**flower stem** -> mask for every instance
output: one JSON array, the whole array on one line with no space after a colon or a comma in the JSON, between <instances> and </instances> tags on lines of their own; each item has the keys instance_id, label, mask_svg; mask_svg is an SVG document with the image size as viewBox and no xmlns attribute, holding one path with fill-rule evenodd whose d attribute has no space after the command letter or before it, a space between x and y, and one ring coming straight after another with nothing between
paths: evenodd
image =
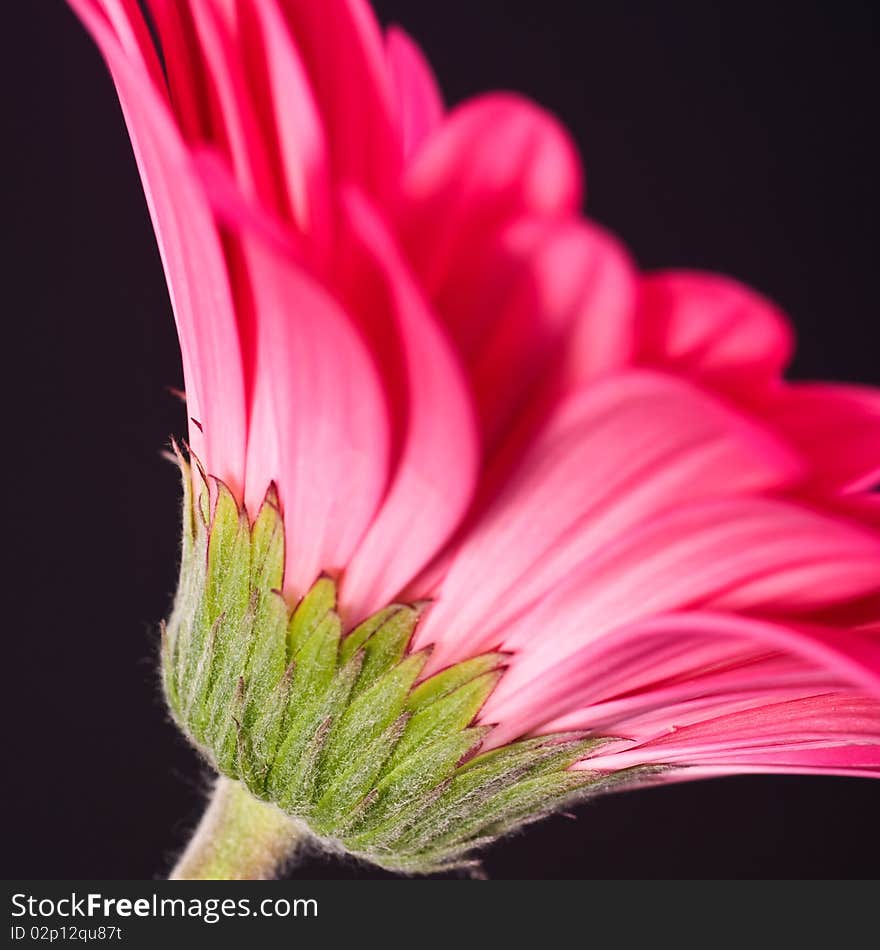
<instances>
[{"instance_id":1,"label":"flower stem","mask_svg":"<svg viewBox=\"0 0 880 950\"><path fill-rule=\"evenodd\" d=\"M290 818L273 805L258 801L238 782L221 777L218 781L212 798L192 838L169 877L174 880L272 880L308 834L304 826Z\"/></svg>"}]
</instances>

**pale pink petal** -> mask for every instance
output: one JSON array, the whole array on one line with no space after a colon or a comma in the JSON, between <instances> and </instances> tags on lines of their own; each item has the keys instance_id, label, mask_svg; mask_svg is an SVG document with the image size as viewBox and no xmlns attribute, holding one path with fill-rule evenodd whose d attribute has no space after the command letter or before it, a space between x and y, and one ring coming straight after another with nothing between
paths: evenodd
<instances>
[{"instance_id":1,"label":"pale pink petal","mask_svg":"<svg viewBox=\"0 0 880 950\"><path fill-rule=\"evenodd\" d=\"M580 652L529 681L527 686L500 707L491 699L483 714L503 722L492 743L532 731L587 730L644 741L662 731L760 704L854 686L880 695L880 640L867 634L804 624L784 624L726 614L696 611L653 617L616 630L584 646Z\"/></svg>"},{"instance_id":2,"label":"pale pink petal","mask_svg":"<svg viewBox=\"0 0 880 950\"><path fill-rule=\"evenodd\" d=\"M360 194L347 193L344 204L347 220L372 273L372 280L359 280L359 288L378 282L383 293L373 312L401 342L405 386L406 428L398 462L389 493L347 569L340 590L340 601L351 623L389 602L437 551L455 529L470 502L476 484L480 454L473 409L467 381L442 327L437 323L380 218Z\"/></svg>"},{"instance_id":3,"label":"pale pink petal","mask_svg":"<svg viewBox=\"0 0 880 950\"><path fill-rule=\"evenodd\" d=\"M596 555L581 562L561 586L503 631L503 647L515 651L510 668L490 701L494 717L540 675L559 668L589 644L618 628L666 611L703 606L790 616L880 591L880 537L860 527L800 506L776 500L745 497L686 504L624 535ZM540 630L553 630L553 637L535 635Z\"/></svg>"},{"instance_id":4,"label":"pale pink petal","mask_svg":"<svg viewBox=\"0 0 880 950\"><path fill-rule=\"evenodd\" d=\"M577 211L582 197L582 178L576 151L559 123L533 104L509 93L480 96L456 108L405 169L403 180L402 230L408 254L430 296L439 290L449 273L481 248L497 230L521 215L564 215Z\"/></svg>"},{"instance_id":5,"label":"pale pink petal","mask_svg":"<svg viewBox=\"0 0 880 950\"><path fill-rule=\"evenodd\" d=\"M880 750L880 702L872 698L832 692L783 702L766 704L707 719L679 728L671 729L649 741L615 751L603 750L579 763L580 768L594 770L617 769L646 764L695 765L699 766L772 765L791 768L809 764L816 768L837 768L843 771L873 768Z\"/></svg>"},{"instance_id":6,"label":"pale pink petal","mask_svg":"<svg viewBox=\"0 0 880 950\"><path fill-rule=\"evenodd\" d=\"M189 415L194 421L190 431L193 448L210 471L239 490L243 473L246 433L246 411L241 352L223 251L210 209L165 100L144 70L129 58L95 2L72 0L72 5L92 33L110 67L118 91L138 163L167 278L181 345Z\"/></svg>"},{"instance_id":7,"label":"pale pink petal","mask_svg":"<svg viewBox=\"0 0 880 950\"><path fill-rule=\"evenodd\" d=\"M767 775L816 775L873 778L880 778L880 745L838 747L826 749L811 749L782 753L766 753L738 758L726 765L690 766L666 768L653 773L644 784L672 784L678 782L701 780L750 774ZM580 763L575 767L580 769L589 768L588 763Z\"/></svg>"},{"instance_id":8,"label":"pale pink petal","mask_svg":"<svg viewBox=\"0 0 880 950\"><path fill-rule=\"evenodd\" d=\"M670 271L647 275L642 282L640 317L641 325L640 361L697 377L713 384L740 389L777 377L789 359L793 345L791 331L784 316L772 303L738 282L715 274L683 271Z\"/></svg>"},{"instance_id":9,"label":"pale pink petal","mask_svg":"<svg viewBox=\"0 0 880 950\"><path fill-rule=\"evenodd\" d=\"M729 756L725 764L699 765L667 765L647 773L631 772L633 786L643 787L745 775L808 775L880 778L880 743L819 748L809 748L779 752L752 753L742 756ZM574 767L579 770L591 770L590 760L585 760Z\"/></svg>"},{"instance_id":10,"label":"pale pink petal","mask_svg":"<svg viewBox=\"0 0 880 950\"><path fill-rule=\"evenodd\" d=\"M436 665L500 643L509 637L508 625L522 614L528 627L527 609L577 568L585 584L589 582L589 569L579 567L652 516L689 501L776 488L799 476L798 462L768 434L685 381L641 370L607 378L570 396L539 435L489 511L464 540L441 587L439 602L431 609L419 633L419 643L435 642ZM551 645L565 638L559 630L550 638L534 634ZM600 575L613 589L617 582L610 571ZM553 617L546 629L556 630L559 618ZM620 568L625 574L631 566L624 556Z\"/></svg>"},{"instance_id":11,"label":"pale pink petal","mask_svg":"<svg viewBox=\"0 0 880 950\"><path fill-rule=\"evenodd\" d=\"M398 113L405 159L411 157L421 145L440 125L443 119L444 109L442 97L431 69L419 47L408 34L398 27L392 27L387 31L386 42L388 63L398 106Z\"/></svg>"}]
</instances>

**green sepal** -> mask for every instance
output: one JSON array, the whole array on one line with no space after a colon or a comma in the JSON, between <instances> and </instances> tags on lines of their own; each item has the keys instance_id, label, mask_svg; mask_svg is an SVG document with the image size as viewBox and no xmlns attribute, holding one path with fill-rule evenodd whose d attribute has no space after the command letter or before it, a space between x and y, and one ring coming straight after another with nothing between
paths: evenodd
<instances>
[{"instance_id":1,"label":"green sepal","mask_svg":"<svg viewBox=\"0 0 880 950\"><path fill-rule=\"evenodd\" d=\"M331 730L321 762L321 788L327 788L349 764L363 754L363 749L401 715L406 699L427 659L427 654L418 653L408 657L393 667L367 689L353 700L345 712Z\"/></svg>"},{"instance_id":2,"label":"green sepal","mask_svg":"<svg viewBox=\"0 0 880 950\"><path fill-rule=\"evenodd\" d=\"M422 747L429 745L445 736L461 732L472 722L495 687L501 675L501 671L492 671L483 674L463 684L452 692L430 704L417 706L405 735L397 745L389 765L393 769Z\"/></svg>"},{"instance_id":3,"label":"green sepal","mask_svg":"<svg viewBox=\"0 0 880 950\"><path fill-rule=\"evenodd\" d=\"M275 488L271 488L260 508L251 531L250 579L252 587L258 591L280 590L283 581L284 565L284 530Z\"/></svg>"},{"instance_id":4,"label":"green sepal","mask_svg":"<svg viewBox=\"0 0 880 950\"><path fill-rule=\"evenodd\" d=\"M277 802L284 810L306 817L312 815L317 794L320 757L323 753L332 724L338 720L346 709L354 685L359 674L361 657L356 655L342 668L325 694L313 722L317 722L312 737L301 745L297 744L296 748L301 748L302 752L293 752L294 745L285 746L282 758L288 763L287 782L277 796ZM306 728L302 735L308 736L310 731ZM290 736L295 734L292 728Z\"/></svg>"},{"instance_id":5,"label":"green sepal","mask_svg":"<svg viewBox=\"0 0 880 950\"><path fill-rule=\"evenodd\" d=\"M408 708L414 712L452 692L465 683L483 674L499 668L505 660L505 654L489 653L466 660L445 669L422 682L412 691L407 704Z\"/></svg>"},{"instance_id":6,"label":"green sepal","mask_svg":"<svg viewBox=\"0 0 880 950\"><path fill-rule=\"evenodd\" d=\"M501 792L546 774L574 775L580 783L588 779L587 773L570 773L567 768L597 745L594 741L564 740L551 736L512 744L482 754L462 764L448 780L443 790L432 804L430 821L410 822L400 821L400 834L389 842L397 852L419 854L433 842L445 838L449 829L459 829L490 800Z\"/></svg>"},{"instance_id":7,"label":"green sepal","mask_svg":"<svg viewBox=\"0 0 880 950\"><path fill-rule=\"evenodd\" d=\"M359 651L363 657L363 667L355 693L361 693L395 664L401 661L409 645L421 612L416 608L400 604L393 604L366 619L344 638L341 649L340 662L345 662Z\"/></svg>"},{"instance_id":8,"label":"green sepal","mask_svg":"<svg viewBox=\"0 0 880 950\"><path fill-rule=\"evenodd\" d=\"M287 634L287 648L288 658L295 658L313 631L336 608L336 586L330 577L321 577L302 599L291 616Z\"/></svg>"},{"instance_id":9,"label":"green sepal","mask_svg":"<svg viewBox=\"0 0 880 950\"><path fill-rule=\"evenodd\" d=\"M453 774L459 763L478 746L492 727L474 727L442 737L435 742L418 749L394 767L389 764L390 770L375 788L375 794L367 809L355 842L359 848L381 844L389 835L393 838L399 834L403 811L409 803L420 802L425 795L438 788L447 777Z\"/></svg>"},{"instance_id":10,"label":"green sepal","mask_svg":"<svg viewBox=\"0 0 880 950\"><path fill-rule=\"evenodd\" d=\"M342 624L334 611L323 617L306 637L289 666L291 683L287 698L286 710L279 716L278 726L281 742L270 764L266 784L266 791L271 801L281 801L287 793L292 774L297 768L300 758L328 715L326 700L337 671L337 657Z\"/></svg>"},{"instance_id":11,"label":"green sepal","mask_svg":"<svg viewBox=\"0 0 880 950\"><path fill-rule=\"evenodd\" d=\"M468 864L473 850L520 825L594 792L612 780L570 768L603 741L576 735L545 736L479 752L492 727L476 724L481 708L504 673L505 655L496 652L469 658L420 681L430 651L413 649L413 638L425 604L392 604L346 632L337 608L336 582L323 575L291 610L284 593L285 534L280 502L272 487L252 522L224 483L206 477L197 464L192 469L177 452L183 475L183 533L178 594L161 643L164 691L175 721L217 771L242 783L256 798L272 803L353 854L390 869L422 873Z\"/></svg>"},{"instance_id":12,"label":"green sepal","mask_svg":"<svg viewBox=\"0 0 880 950\"><path fill-rule=\"evenodd\" d=\"M310 816L317 831L322 834L338 834L345 831L357 818L356 807L373 789L394 749L406 729L409 716L404 712L390 722L377 734L373 734L362 746L353 750L351 758L340 764Z\"/></svg>"}]
</instances>

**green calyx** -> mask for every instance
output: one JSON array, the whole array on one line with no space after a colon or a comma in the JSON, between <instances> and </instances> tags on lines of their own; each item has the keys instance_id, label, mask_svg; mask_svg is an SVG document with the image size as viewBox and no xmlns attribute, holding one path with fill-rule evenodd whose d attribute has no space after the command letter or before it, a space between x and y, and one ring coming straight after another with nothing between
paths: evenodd
<instances>
[{"instance_id":1,"label":"green calyx","mask_svg":"<svg viewBox=\"0 0 880 950\"><path fill-rule=\"evenodd\" d=\"M418 605L392 604L347 633L336 611L336 583L321 577L292 610L283 597L284 529L276 497L270 492L253 524L222 482L209 493L207 480L180 458L184 488L182 563L177 598L162 641L163 684L168 704L179 727L219 773L242 783L256 799L271 803L309 827L313 835L386 869L424 874L467 864L471 852L514 828L596 792L610 780L569 768L600 741L567 734L524 740L480 754L479 749L490 728L473 722L503 673L503 656L490 653L467 660L420 681L429 652L410 647L422 608Z\"/></svg>"}]
</instances>

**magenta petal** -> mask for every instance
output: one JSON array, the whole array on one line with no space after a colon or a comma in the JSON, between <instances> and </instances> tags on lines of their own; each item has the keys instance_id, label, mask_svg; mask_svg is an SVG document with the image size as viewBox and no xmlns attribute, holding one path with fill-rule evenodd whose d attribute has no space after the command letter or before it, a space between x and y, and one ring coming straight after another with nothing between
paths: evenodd
<instances>
[{"instance_id":1,"label":"magenta petal","mask_svg":"<svg viewBox=\"0 0 880 950\"><path fill-rule=\"evenodd\" d=\"M203 53L200 49L190 5L173 0L148 0L148 7L152 15L163 54L164 63L176 118L183 136L189 142L221 144L218 131L214 126L218 113L215 95L208 78Z\"/></svg>"},{"instance_id":2,"label":"magenta petal","mask_svg":"<svg viewBox=\"0 0 880 950\"><path fill-rule=\"evenodd\" d=\"M827 491L844 490L852 492L872 488L880 478L880 392L866 387L820 384L794 384L781 387L760 400L758 411L810 460L810 488Z\"/></svg>"},{"instance_id":3,"label":"magenta petal","mask_svg":"<svg viewBox=\"0 0 880 950\"><path fill-rule=\"evenodd\" d=\"M531 404L585 380L625 366L630 360L635 330L636 273L622 248L601 229L575 219L562 221L528 218L518 220L500 234L491 259L476 258L463 273L451 275L437 303L456 318L452 331L467 358L487 444L495 450Z\"/></svg>"},{"instance_id":4,"label":"magenta petal","mask_svg":"<svg viewBox=\"0 0 880 950\"><path fill-rule=\"evenodd\" d=\"M731 279L717 275L683 271L671 271L647 275L642 282L640 360L650 365L658 365L720 385L740 389L777 377L789 359L792 347L792 335L787 322L779 310L755 292Z\"/></svg>"},{"instance_id":5,"label":"magenta petal","mask_svg":"<svg viewBox=\"0 0 880 950\"><path fill-rule=\"evenodd\" d=\"M436 292L454 267L482 250L482 244L505 224L522 215L567 215L577 210L582 197L582 177L576 151L562 127L552 117L524 99L508 94L485 95L456 108L404 170L402 226L407 253L430 296Z\"/></svg>"},{"instance_id":6,"label":"magenta petal","mask_svg":"<svg viewBox=\"0 0 880 950\"><path fill-rule=\"evenodd\" d=\"M402 147L396 125L394 94L388 70L383 37L369 4L364 0L283 0L280 6L311 80L311 85L324 123L334 176L338 182L353 182L379 201L394 194L402 160Z\"/></svg>"},{"instance_id":7,"label":"magenta petal","mask_svg":"<svg viewBox=\"0 0 880 950\"><path fill-rule=\"evenodd\" d=\"M311 244L310 257L320 263L328 253L332 235L332 201L330 189L331 167L326 133L308 74L299 51L284 22L280 12L274 4L259 3L244 8L243 14L254 19L242 25L242 40L254 74L255 95L266 112L267 138L278 147L272 154L277 166L276 177L283 187L285 212Z\"/></svg>"},{"instance_id":8,"label":"magenta petal","mask_svg":"<svg viewBox=\"0 0 880 950\"><path fill-rule=\"evenodd\" d=\"M267 147L267 137L263 134L254 96L235 25L216 2L192 4L190 8L197 40L206 71L205 79L213 93L215 112L213 116L214 140L224 151L230 161L240 188L248 200L261 202L267 207L273 207L276 191L271 159Z\"/></svg>"},{"instance_id":9,"label":"magenta petal","mask_svg":"<svg viewBox=\"0 0 880 950\"><path fill-rule=\"evenodd\" d=\"M411 157L422 144L442 123L444 112L443 100L434 76L422 52L410 36L398 27L392 27L387 32L386 43L388 63L398 106L398 115L405 159Z\"/></svg>"}]
</instances>

